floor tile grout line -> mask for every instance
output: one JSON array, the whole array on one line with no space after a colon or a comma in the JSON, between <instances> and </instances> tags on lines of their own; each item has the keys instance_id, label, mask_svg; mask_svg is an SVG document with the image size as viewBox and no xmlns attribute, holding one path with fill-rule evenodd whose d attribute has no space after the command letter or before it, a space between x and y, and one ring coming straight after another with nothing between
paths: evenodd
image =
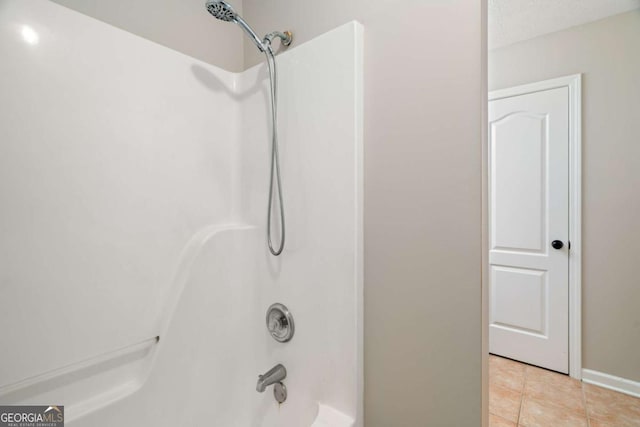
<instances>
[{"instance_id":1,"label":"floor tile grout line","mask_svg":"<svg viewBox=\"0 0 640 427\"><path fill-rule=\"evenodd\" d=\"M528 370L526 366L523 366L523 380L521 392L520 397L520 404L516 423L516 427L520 426L520 420L524 404L524 396L526 387L527 377L527 372Z\"/></svg>"},{"instance_id":2,"label":"floor tile grout line","mask_svg":"<svg viewBox=\"0 0 640 427\"><path fill-rule=\"evenodd\" d=\"M581 393L585 410L585 413L587 421L587 427L591 427L590 417L589 412L587 405L586 393L584 387L584 383L581 379L580 381L581 385Z\"/></svg>"}]
</instances>

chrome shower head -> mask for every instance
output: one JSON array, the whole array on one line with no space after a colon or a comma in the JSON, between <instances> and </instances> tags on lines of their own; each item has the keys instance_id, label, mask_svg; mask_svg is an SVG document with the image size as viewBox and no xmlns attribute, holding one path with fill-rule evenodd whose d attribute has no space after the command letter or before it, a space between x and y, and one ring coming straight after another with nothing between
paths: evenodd
<instances>
[{"instance_id":1,"label":"chrome shower head","mask_svg":"<svg viewBox=\"0 0 640 427\"><path fill-rule=\"evenodd\" d=\"M270 46L273 38L280 38L283 45L288 46L291 44L292 40L291 32L287 31L283 32L273 32L267 35L264 39L260 39L253 29L242 19L228 3L222 0L207 0L205 5L209 13L216 18L226 22L232 22L237 24L244 30L261 52L272 52Z\"/></svg>"},{"instance_id":2,"label":"chrome shower head","mask_svg":"<svg viewBox=\"0 0 640 427\"><path fill-rule=\"evenodd\" d=\"M265 47L263 42L251 28L234 10L228 3L222 0L208 0L205 5L209 13L216 18L226 22L232 22L237 24L244 30L261 52L265 52Z\"/></svg>"},{"instance_id":3,"label":"chrome shower head","mask_svg":"<svg viewBox=\"0 0 640 427\"><path fill-rule=\"evenodd\" d=\"M235 22L235 20L238 15L230 5L224 1L220 0L210 0L206 2L206 7L209 13L218 19L228 22Z\"/></svg>"}]
</instances>

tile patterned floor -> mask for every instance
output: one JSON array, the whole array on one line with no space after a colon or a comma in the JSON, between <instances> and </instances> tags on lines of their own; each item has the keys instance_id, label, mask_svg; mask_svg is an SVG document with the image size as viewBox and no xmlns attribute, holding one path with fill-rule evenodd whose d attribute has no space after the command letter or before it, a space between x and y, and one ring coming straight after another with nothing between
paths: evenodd
<instances>
[{"instance_id":1,"label":"tile patterned floor","mask_svg":"<svg viewBox=\"0 0 640 427\"><path fill-rule=\"evenodd\" d=\"M492 355L490 359L490 393L489 397L490 427L640 427L640 399L606 389L584 383L550 371Z\"/></svg>"}]
</instances>

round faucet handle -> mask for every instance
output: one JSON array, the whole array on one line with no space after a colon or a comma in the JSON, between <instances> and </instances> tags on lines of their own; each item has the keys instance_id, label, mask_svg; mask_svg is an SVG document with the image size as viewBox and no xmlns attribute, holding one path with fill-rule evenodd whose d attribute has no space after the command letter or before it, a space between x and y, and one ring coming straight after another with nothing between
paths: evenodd
<instances>
[{"instance_id":1,"label":"round faucet handle","mask_svg":"<svg viewBox=\"0 0 640 427\"><path fill-rule=\"evenodd\" d=\"M287 308L287 307L279 303L276 303L271 305L267 311L266 322L267 327L271 335L276 341L284 343L290 341L294 334L295 330L293 317Z\"/></svg>"}]
</instances>

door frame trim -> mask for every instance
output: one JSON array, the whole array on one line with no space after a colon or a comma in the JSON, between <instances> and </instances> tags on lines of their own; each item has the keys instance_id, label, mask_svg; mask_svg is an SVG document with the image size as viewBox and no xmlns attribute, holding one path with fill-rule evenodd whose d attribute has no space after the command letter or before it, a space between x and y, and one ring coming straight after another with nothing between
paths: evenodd
<instances>
[{"instance_id":1,"label":"door frame trim","mask_svg":"<svg viewBox=\"0 0 640 427\"><path fill-rule=\"evenodd\" d=\"M582 219L581 210L582 156L581 152L582 142L581 130L582 106L581 98L582 78L581 73L489 92L488 101L496 100L559 88L567 87L569 94L569 238L570 245L569 258L569 375L573 378L582 379L582 318L581 265ZM484 289L489 289L487 283ZM485 157L484 162L489 161Z\"/></svg>"}]
</instances>

